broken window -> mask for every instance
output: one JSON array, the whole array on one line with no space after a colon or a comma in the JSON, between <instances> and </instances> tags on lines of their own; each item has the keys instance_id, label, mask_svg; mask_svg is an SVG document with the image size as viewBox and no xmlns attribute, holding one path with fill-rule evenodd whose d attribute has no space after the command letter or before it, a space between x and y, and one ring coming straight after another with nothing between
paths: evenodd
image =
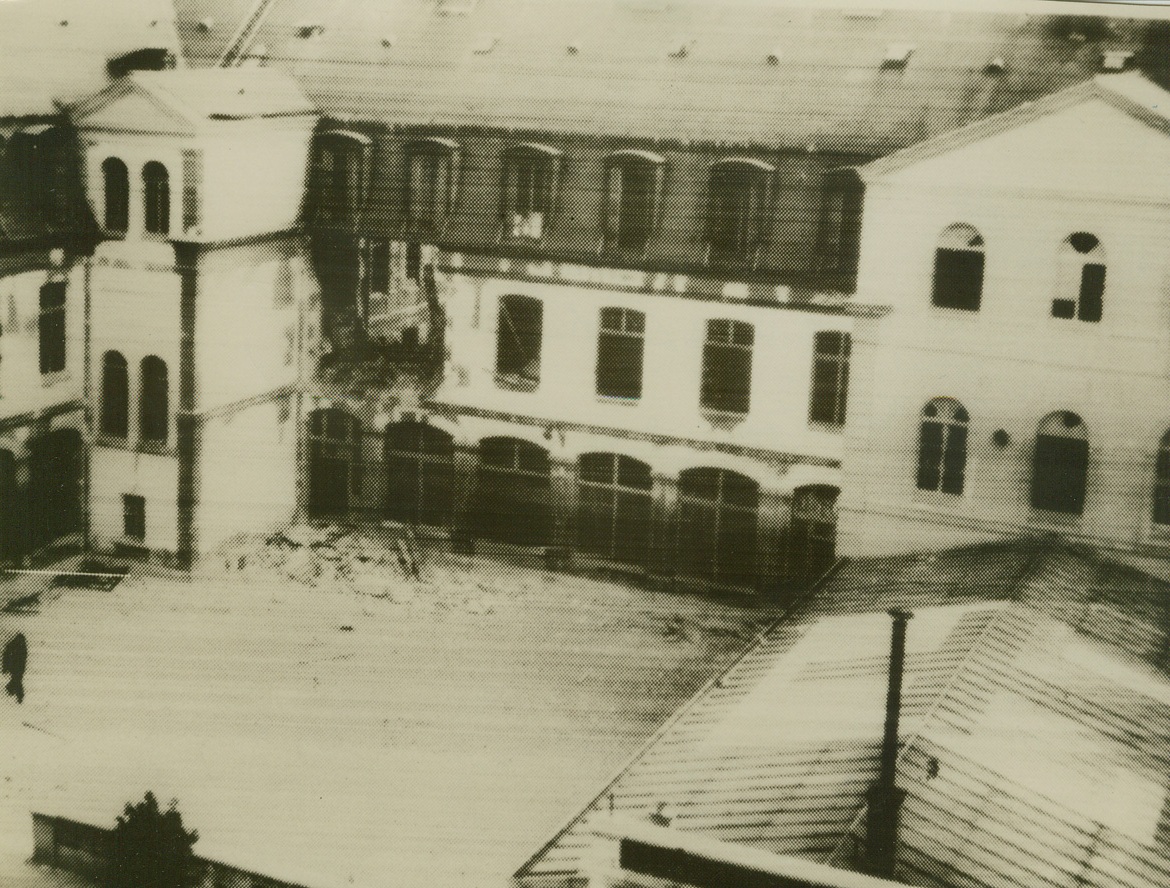
<instances>
[{"instance_id":1,"label":"broken window","mask_svg":"<svg viewBox=\"0 0 1170 888\"><path fill-rule=\"evenodd\" d=\"M118 158L111 157L102 162L104 213L104 226L109 233L123 233L128 229L129 219L129 174L126 164Z\"/></svg>"},{"instance_id":2,"label":"broken window","mask_svg":"<svg viewBox=\"0 0 1170 888\"><path fill-rule=\"evenodd\" d=\"M39 369L42 374L65 371L66 365L66 311L67 281L50 281L40 288L38 328L39 338Z\"/></svg>"},{"instance_id":3,"label":"broken window","mask_svg":"<svg viewBox=\"0 0 1170 888\"><path fill-rule=\"evenodd\" d=\"M765 236L768 206L775 170L771 165L751 159L733 159L716 162L710 169L709 180L708 244L710 261L715 262L736 262L752 264L756 261Z\"/></svg>"},{"instance_id":4,"label":"broken window","mask_svg":"<svg viewBox=\"0 0 1170 888\"><path fill-rule=\"evenodd\" d=\"M157 356L148 356L141 362L140 375L139 433L141 440L151 442L164 442L168 439L169 416L168 370L165 362Z\"/></svg>"},{"instance_id":5,"label":"broken window","mask_svg":"<svg viewBox=\"0 0 1170 888\"><path fill-rule=\"evenodd\" d=\"M928 403L922 411L919 432L917 483L919 489L958 495L964 491L969 414L959 402L949 398L936 398Z\"/></svg>"},{"instance_id":6,"label":"broken window","mask_svg":"<svg viewBox=\"0 0 1170 888\"><path fill-rule=\"evenodd\" d=\"M443 139L427 139L409 144L406 150L406 179L405 212L408 227L411 232L421 234L433 234L440 231L451 210L457 148L456 143Z\"/></svg>"},{"instance_id":7,"label":"broken window","mask_svg":"<svg viewBox=\"0 0 1170 888\"><path fill-rule=\"evenodd\" d=\"M537 145L519 145L508 150L504 162L504 190L502 211L505 233L508 237L533 240L540 239L546 231L555 202L562 154L554 149Z\"/></svg>"},{"instance_id":8,"label":"broken window","mask_svg":"<svg viewBox=\"0 0 1170 888\"><path fill-rule=\"evenodd\" d=\"M500 300L497 337L496 378L500 386L531 390L539 383L542 336L542 322L543 306L540 300L525 296L507 295Z\"/></svg>"},{"instance_id":9,"label":"broken window","mask_svg":"<svg viewBox=\"0 0 1170 888\"><path fill-rule=\"evenodd\" d=\"M606 160L605 177L606 201L604 212L604 231L606 247L621 251L639 253L644 250L653 229L658 210L663 172L664 158L647 152L635 151L622 151L612 155Z\"/></svg>"},{"instance_id":10,"label":"broken window","mask_svg":"<svg viewBox=\"0 0 1170 888\"><path fill-rule=\"evenodd\" d=\"M598 395L617 398L640 399L642 388L645 316L642 312L616 307L601 308L596 371L596 390Z\"/></svg>"},{"instance_id":11,"label":"broken window","mask_svg":"<svg viewBox=\"0 0 1170 888\"><path fill-rule=\"evenodd\" d=\"M144 165L142 173L144 208L144 228L147 233L166 235L169 231L170 223L170 187L168 170L161 162L151 161Z\"/></svg>"},{"instance_id":12,"label":"broken window","mask_svg":"<svg viewBox=\"0 0 1170 888\"><path fill-rule=\"evenodd\" d=\"M702 409L744 414L749 411L754 330L753 325L739 321L719 319L708 321L703 355L700 400Z\"/></svg>"},{"instance_id":13,"label":"broken window","mask_svg":"<svg viewBox=\"0 0 1170 888\"><path fill-rule=\"evenodd\" d=\"M1046 416L1040 423L1036 438L1032 470L1031 503L1033 508L1078 515L1083 512L1086 493L1089 446L1087 429L1079 416L1066 410Z\"/></svg>"},{"instance_id":14,"label":"broken window","mask_svg":"<svg viewBox=\"0 0 1170 888\"><path fill-rule=\"evenodd\" d=\"M839 331L824 331L815 334L809 417L811 422L840 426L845 423L851 346L850 333Z\"/></svg>"},{"instance_id":15,"label":"broken window","mask_svg":"<svg viewBox=\"0 0 1170 888\"><path fill-rule=\"evenodd\" d=\"M1088 322L1099 322L1102 317L1106 270L1104 250L1098 239L1093 235L1082 231L1071 235L1062 243L1058 260L1058 295L1052 304L1052 317L1067 319L1077 319Z\"/></svg>"},{"instance_id":16,"label":"broken window","mask_svg":"<svg viewBox=\"0 0 1170 888\"><path fill-rule=\"evenodd\" d=\"M128 366L126 360L119 352L111 351L103 355L101 386L100 433L108 437L127 438L129 430L129 385Z\"/></svg>"},{"instance_id":17,"label":"broken window","mask_svg":"<svg viewBox=\"0 0 1170 888\"><path fill-rule=\"evenodd\" d=\"M969 225L957 224L946 229L941 235L935 254L932 301L935 306L972 311L976 311L980 308L984 274L984 241L978 231Z\"/></svg>"}]
</instances>

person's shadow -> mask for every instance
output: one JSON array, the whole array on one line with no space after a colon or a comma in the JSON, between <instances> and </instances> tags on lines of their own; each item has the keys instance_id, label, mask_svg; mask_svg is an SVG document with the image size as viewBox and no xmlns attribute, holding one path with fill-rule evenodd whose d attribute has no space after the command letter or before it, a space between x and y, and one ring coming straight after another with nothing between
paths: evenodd
<instances>
[{"instance_id":1,"label":"person's shadow","mask_svg":"<svg viewBox=\"0 0 1170 888\"><path fill-rule=\"evenodd\" d=\"M4 647L2 658L2 671L10 676L6 689L7 693L17 698L18 703L23 703L24 693L23 678L27 663L27 643L23 633L17 633Z\"/></svg>"}]
</instances>

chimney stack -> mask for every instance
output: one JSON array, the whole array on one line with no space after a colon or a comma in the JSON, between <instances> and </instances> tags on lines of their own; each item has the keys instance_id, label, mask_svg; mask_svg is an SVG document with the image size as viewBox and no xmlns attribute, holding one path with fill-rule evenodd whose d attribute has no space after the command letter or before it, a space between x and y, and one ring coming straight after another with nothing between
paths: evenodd
<instances>
[{"instance_id":1,"label":"chimney stack","mask_svg":"<svg viewBox=\"0 0 1170 888\"><path fill-rule=\"evenodd\" d=\"M867 793L866 835L864 862L864 870L878 877L893 878L897 855L896 844L899 812L905 792L896 788L896 771L899 748L899 722L907 624L913 615L907 610L893 609L888 612L893 620L885 723L878 779Z\"/></svg>"}]
</instances>

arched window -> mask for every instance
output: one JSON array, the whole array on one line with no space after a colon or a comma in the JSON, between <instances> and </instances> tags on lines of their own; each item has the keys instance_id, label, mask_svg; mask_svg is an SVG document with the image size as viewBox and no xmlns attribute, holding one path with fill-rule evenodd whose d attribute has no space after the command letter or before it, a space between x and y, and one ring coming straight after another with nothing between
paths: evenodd
<instances>
[{"instance_id":1,"label":"arched window","mask_svg":"<svg viewBox=\"0 0 1170 888\"><path fill-rule=\"evenodd\" d=\"M151 161L145 164L142 171L144 210L144 229L148 233L167 235L170 225L170 186L168 169L159 161Z\"/></svg>"},{"instance_id":2,"label":"arched window","mask_svg":"<svg viewBox=\"0 0 1170 888\"><path fill-rule=\"evenodd\" d=\"M1079 231L1071 235L1062 242L1058 259L1058 294L1052 304L1052 316L1057 318L1076 319L1088 322L1099 322L1102 317L1106 270L1104 249L1095 235Z\"/></svg>"},{"instance_id":3,"label":"arched window","mask_svg":"<svg viewBox=\"0 0 1170 888\"><path fill-rule=\"evenodd\" d=\"M552 539L551 467L548 452L535 444L517 439L503 437L483 439L479 445L480 466L478 471L474 514L478 536L524 545L548 545Z\"/></svg>"},{"instance_id":4,"label":"arched window","mask_svg":"<svg viewBox=\"0 0 1170 888\"><path fill-rule=\"evenodd\" d=\"M977 311L980 307L984 275L984 240L978 231L970 225L958 224L949 227L940 236L935 254L932 301L935 306L972 311Z\"/></svg>"},{"instance_id":5,"label":"arched window","mask_svg":"<svg viewBox=\"0 0 1170 888\"><path fill-rule=\"evenodd\" d=\"M614 153L607 158L605 164L606 202L603 217L605 243L607 248L630 253L640 253L646 246L658 214L665 158L649 152L628 150Z\"/></svg>"},{"instance_id":6,"label":"arched window","mask_svg":"<svg viewBox=\"0 0 1170 888\"><path fill-rule=\"evenodd\" d=\"M315 222L322 224L349 228L356 224L358 215L364 204L369 181L371 139L363 134L344 130L336 130L319 134L314 149L314 176Z\"/></svg>"},{"instance_id":7,"label":"arched window","mask_svg":"<svg viewBox=\"0 0 1170 888\"><path fill-rule=\"evenodd\" d=\"M454 442L451 435L424 423L405 421L387 424L384 439L384 452L387 476L387 513L390 518L412 524L446 526L450 524L453 512L454 480Z\"/></svg>"},{"instance_id":8,"label":"arched window","mask_svg":"<svg viewBox=\"0 0 1170 888\"><path fill-rule=\"evenodd\" d=\"M749 584L755 580L756 541L759 488L754 480L731 471L711 468L698 468L681 472L679 480L680 527L679 532L679 559L687 573L725 582Z\"/></svg>"},{"instance_id":9,"label":"arched window","mask_svg":"<svg viewBox=\"0 0 1170 888\"><path fill-rule=\"evenodd\" d=\"M794 489L792 506L790 571L794 577L805 580L815 579L825 572L834 562L836 554L837 518L836 503L840 492L838 488L826 485L812 485Z\"/></svg>"},{"instance_id":10,"label":"arched window","mask_svg":"<svg viewBox=\"0 0 1170 888\"><path fill-rule=\"evenodd\" d=\"M148 356L141 362L140 371L139 434L143 441L164 442L168 439L169 415L168 370L165 362L156 356Z\"/></svg>"},{"instance_id":11,"label":"arched window","mask_svg":"<svg viewBox=\"0 0 1170 888\"><path fill-rule=\"evenodd\" d=\"M1070 514L1082 514L1085 501L1089 452L1088 432L1082 420L1076 413L1060 411L1048 415L1039 424L1035 446L1032 471L1031 503L1034 508Z\"/></svg>"},{"instance_id":12,"label":"arched window","mask_svg":"<svg viewBox=\"0 0 1170 888\"><path fill-rule=\"evenodd\" d=\"M935 398L924 407L921 416L919 434L917 484L919 489L944 492L958 495L964 491L969 416L965 408L958 402L948 398Z\"/></svg>"},{"instance_id":13,"label":"arched window","mask_svg":"<svg viewBox=\"0 0 1170 888\"><path fill-rule=\"evenodd\" d=\"M101 389L100 430L102 434L110 437L127 438L129 430L129 378L127 361L119 352L109 351L104 354L102 366Z\"/></svg>"},{"instance_id":14,"label":"arched window","mask_svg":"<svg viewBox=\"0 0 1170 888\"><path fill-rule=\"evenodd\" d=\"M1153 522L1160 525L1170 525L1170 430L1162 438L1159 444L1156 459L1153 504Z\"/></svg>"},{"instance_id":15,"label":"arched window","mask_svg":"<svg viewBox=\"0 0 1170 888\"><path fill-rule=\"evenodd\" d=\"M111 233L121 233L127 230L129 222L129 174L126 164L118 158L111 157L102 162L104 210L104 228Z\"/></svg>"},{"instance_id":16,"label":"arched window","mask_svg":"<svg viewBox=\"0 0 1170 888\"><path fill-rule=\"evenodd\" d=\"M578 540L581 550L616 560L644 564L649 556L652 499L651 495L652 479L649 465L630 457L607 453L590 453L581 456L579 462L579 519Z\"/></svg>"},{"instance_id":17,"label":"arched window","mask_svg":"<svg viewBox=\"0 0 1170 888\"><path fill-rule=\"evenodd\" d=\"M769 164L749 158L735 158L716 162L710 168L708 186L708 244L710 262L755 263L764 240L775 168Z\"/></svg>"}]
</instances>

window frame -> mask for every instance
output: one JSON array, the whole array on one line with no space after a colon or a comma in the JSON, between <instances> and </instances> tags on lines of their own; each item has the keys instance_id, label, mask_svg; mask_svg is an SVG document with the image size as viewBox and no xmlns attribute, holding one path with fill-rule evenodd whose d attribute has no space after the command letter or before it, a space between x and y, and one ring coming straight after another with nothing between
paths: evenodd
<instances>
[{"instance_id":1,"label":"window frame","mask_svg":"<svg viewBox=\"0 0 1170 888\"><path fill-rule=\"evenodd\" d=\"M636 149L625 149L609 154L605 159L602 215L603 249L616 254L635 256L643 256L660 222L666 161L662 155ZM627 187L627 183L633 176L646 177L638 190Z\"/></svg>"},{"instance_id":2,"label":"window frame","mask_svg":"<svg viewBox=\"0 0 1170 888\"><path fill-rule=\"evenodd\" d=\"M372 140L364 134L344 129L331 129L319 132L314 140L312 152L313 188L313 223L318 225L349 230L355 229L365 205L369 187Z\"/></svg>"},{"instance_id":3,"label":"window frame","mask_svg":"<svg viewBox=\"0 0 1170 888\"><path fill-rule=\"evenodd\" d=\"M1088 477L1091 459L1089 431L1081 416L1071 411L1061 410L1046 415L1037 426L1032 455L1029 500L1031 506L1035 511L1076 517L1083 516L1088 494ZM1062 424L1063 434L1057 427L1057 421ZM1045 432L1045 428L1057 430ZM1069 463L1075 460L1075 464L1070 467ZM1042 460L1042 455L1050 457Z\"/></svg>"},{"instance_id":4,"label":"window frame","mask_svg":"<svg viewBox=\"0 0 1170 888\"><path fill-rule=\"evenodd\" d=\"M919 414L916 456L916 488L921 491L958 497L963 495L967 486L966 473L969 455L970 415L961 401L948 397L936 397L926 403ZM930 440L937 430L937 443Z\"/></svg>"},{"instance_id":5,"label":"window frame","mask_svg":"<svg viewBox=\"0 0 1170 888\"><path fill-rule=\"evenodd\" d=\"M130 183L129 166L120 158L112 155L105 158L101 164L103 191L103 229L109 235L124 235L129 231L130 215ZM115 175L120 179L116 182L111 182Z\"/></svg>"},{"instance_id":6,"label":"window frame","mask_svg":"<svg viewBox=\"0 0 1170 888\"><path fill-rule=\"evenodd\" d=\"M595 393L600 398L631 402L641 400L644 384L644 361L646 313L634 309L618 306L604 306L599 310L598 319L599 323L595 372ZM631 367L636 364L636 373L630 370L631 380L624 388L620 381L613 378L613 374L621 375L621 370L617 367L623 352L628 348ZM634 354L634 343L636 343L636 361ZM607 326L607 313L610 319Z\"/></svg>"},{"instance_id":7,"label":"window frame","mask_svg":"<svg viewBox=\"0 0 1170 888\"><path fill-rule=\"evenodd\" d=\"M707 176L707 197L706 244L707 264L755 267L758 263L767 238L776 185L777 170L774 165L754 158L732 157L718 160L709 165ZM738 201L725 200L729 192L745 191ZM736 188L730 189L718 180L729 178ZM728 226L723 222L731 217L735 219L734 225ZM736 170L743 180L735 181ZM729 238L728 228L736 229Z\"/></svg>"},{"instance_id":8,"label":"window frame","mask_svg":"<svg viewBox=\"0 0 1170 888\"><path fill-rule=\"evenodd\" d=\"M1098 323L1102 321L1107 279L1107 256L1101 241L1092 233L1077 231L1065 238L1059 247L1057 261L1057 296L1052 300L1051 317L1061 320L1077 320L1087 323Z\"/></svg>"},{"instance_id":9,"label":"window frame","mask_svg":"<svg viewBox=\"0 0 1170 888\"><path fill-rule=\"evenodd\" d=\"M816 254L817 268L820 275L840 281L845 288L851 290L855 288L859 264L865 193L864 182L854 167L844 167L827 171L823 178Z\"/></svg>"},{"instance_id":10,"label":"window frame","mask_svg":"<svg viewBox=\"0 0 1170 888\"><path fill-rule=\"evenodd\" d=\"M67 369L68 347L67 325L68 317L68 281L64 279L50 279L39 288L38 333L38 365L41 376L63 372Z\"/></svg>"},{"instance_id":11,"label":"window frame","mask_svg":"<svg viewBox=\"0 0 1170 888\"><path fill-rule=\"evenodd\" d=\"M458 176L459 144L453 140L436 137L426 137L408 142L404 148L404 173L402 195L402 209L405 232L411 236L437 236L444 230L453 208ZM429 212L417 212L418 201L415 192L414 163L424 159L427 163L430 194Z\"/></svg>"},{"instance_id":12,"label":"window frame","mask_svg":"<svg viewBox=\"0 0 1170 888\"><path fill-rule=\"evenodd\" d=\"M156 355L148 355L141 360L139 367L139 409L138 426L139 440L144 444L165 445L169 439L170 412L169 372L166 362Z\"/></svg>"},{"instance_id":13,"label":"window frame","mask_svg":"<svg viewBox=\"0 0 1170 888\"><path fill-rule=\"evenodd\" d=\"M591 451L579 455L577 462L578 501L577 506L577 543L580 550L595 556L625 563L644 564L649 563L652 541L654 475L650 465L641 460L619 453Z\"/></svg>"},{"instance_id":14,"label":"window frame","mask_svg":"<svg viewBox=\"0 0 1170 888\"><path fill-rule=\"evenodd\" d=\"M537 243L547 236L559 204L561 182L565 163L564 153L558 149L537 143L518 143L505 149L502 161L502 181L500 211L501 239L505 241ZM521 197L525 197L524 204L530 204L525 212L520 211ZM520 182L525 170L527 182ZM544 180L539 179L537 174L543 174ZM538 213L539 219L533 220Z\"/></svg>"},{"instance_id":15,"label":"window frame","mask_svg":"<svg viewBox=\"0 0 1170 888\"><path fill-rule=\"evenodd\" d=\"M147 528L146 519L146 502L145 497L139 494L124 494L122 495L123 515L123 537L141 543L145 541Z\"/></svg>"},{"instance_id":16,"label":"window frame","mask_svg":"<svg viewBox=\"0 0 1170 888\"><path fill-rule=\"evenodd\" d=\"M755 339L753 324L746 321L723 318L707 319L702 356L700 386L700 409L704 412L728 416L746 417L750 412ZM745 377L739 385L722 385L732 373ZM726 335L717 335L721 324L727 324ZM732 365L719 367L720 363ZM722 361L716 358L722 354Z\"/></svg>"},{"instance_id":17,"label":"window frame","mask_svg":"<svg viewBox=\"0 0 1170 888\"><path fill-rule=\"evenodd\" d=\"M933 252L933 269L931 283L931 303L933 307L976 314L981 310L986 280L986 242L979 229L968 223L953 223L940 232ZM964 283L967 276L975 274L977 269L977 286L969 287Z\"/></svg>"},{"instance_id":18,"label":"window frame","mask_svg":"<svg viewBox=\"0 0 1170 888\"><path fill-rule=\"evenodd\" d=\"M129 439L130 423L130 390L129 365L124 355L116 350L108 350L102 354L99 420L99 434L105 438L125 441Z\"/></svg>"},{"instance_id":19,"label":"window frame","mask_svg":"<svg viewBox=\"0 0 1170 888\"><path fill-rule=\"evenodd\" d=\"M850 331L824 330L814 333L812 370L810 379L809 424L839 429L844 427L847 415L848 391L852 346ZM822 343L827 343L832 339L836 342L833 348L822 348ZM832 376L826 377L821 371L826 367L830 369ZM827 402L829 406L827 413L820 406ZM827 392L823 389L826 385L830 386Z\"/></svg>"}]
</instances>

